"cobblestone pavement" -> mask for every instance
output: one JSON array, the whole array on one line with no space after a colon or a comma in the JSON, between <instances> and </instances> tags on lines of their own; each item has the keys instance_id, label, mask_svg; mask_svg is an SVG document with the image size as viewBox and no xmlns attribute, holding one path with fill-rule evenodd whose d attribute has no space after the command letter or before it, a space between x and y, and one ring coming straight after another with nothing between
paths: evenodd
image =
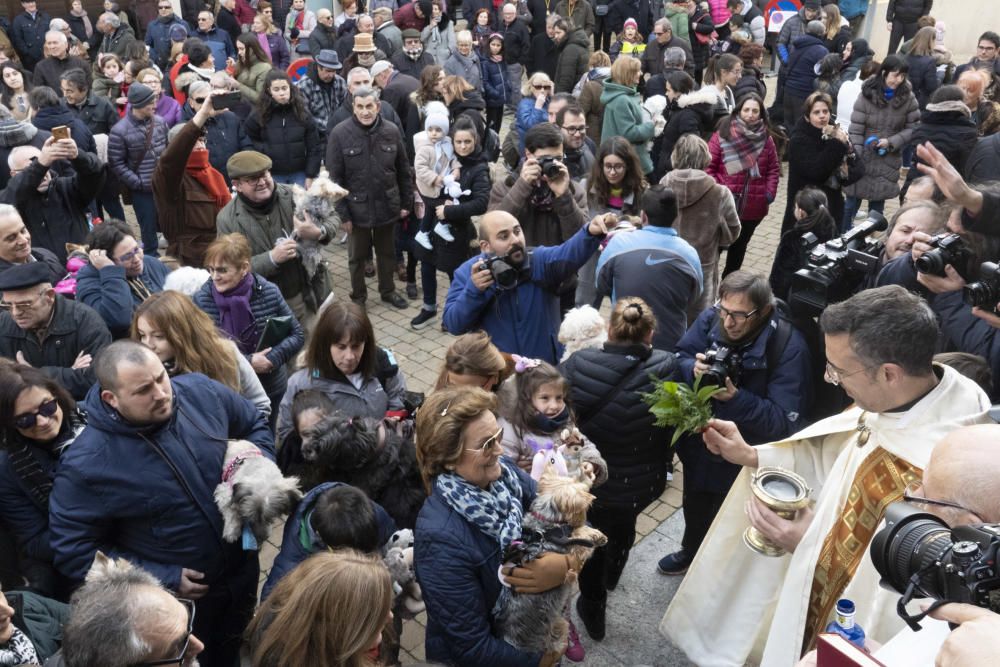
<instances>
[{"instance_id":1,"label":"cobblestone pavement","mask_svg":"<svg viewBox=\"0 0 1000 667\"><path fill-rule=\"evenodd\" d=\"M636 545L618 589L609 596L607 638L599 643L589 640L578 618L576 622L588 654L584 664L601 667L645 665L668 666L689 664L685 657L659 634L657 626L679 582L679 578L658 575L655 565L659 558L679 548L683 524L680 508L683 473L680 467L661 497L645 508L638 518ZM419 297L408 309L398 310L376 299L368 299L368 311L379 345L392 349L406 377L409 389L427 393L435 382L447 348L454 337L440 330L440 319L418 333L409 327L409 321L419 312ZM786 204L786 177L788 164L784 163L778 195L767 216L758 228L748 248L743 268L765 275L769 273ZM403 664L424 660L424 613L416 619L405 622L401 639ZM328 255L336 298L347 299L349 290L346 247L334 242ZM442 312L448 286L446 277L439 273L438 304ZM274 556L277 541L262 552L262 567L266 573ZM886 208L887 217L899 207L895 201L888 201ZM369 280L369 293L377 294L375 278ZM280 540L280 530L276 529L273 540ZM397 282L397 288L401 293L406 286Z\"/></svg>"}]
</instances>

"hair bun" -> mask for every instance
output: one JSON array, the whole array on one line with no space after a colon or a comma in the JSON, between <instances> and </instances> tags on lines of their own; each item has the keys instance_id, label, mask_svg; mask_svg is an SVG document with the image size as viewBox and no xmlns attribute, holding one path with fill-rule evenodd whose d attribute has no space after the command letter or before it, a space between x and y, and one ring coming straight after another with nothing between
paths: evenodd
<instances>
[{"instance_id":1,"label":"hair bun","mask_svg":"<svg viewBox=\"0 0 1000 667\"><path fill-rule=\"evenodd\" d=\"M640 320L643 315L643 309L641 305L637 303L633 303L627 305L623 310L623 319L627 322L635 322Z\"/></svg>"}]
</instances>

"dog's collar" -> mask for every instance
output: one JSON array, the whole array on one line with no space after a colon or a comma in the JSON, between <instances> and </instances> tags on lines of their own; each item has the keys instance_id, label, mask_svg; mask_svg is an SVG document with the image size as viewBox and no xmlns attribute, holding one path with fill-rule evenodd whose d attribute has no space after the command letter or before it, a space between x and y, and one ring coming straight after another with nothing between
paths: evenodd
<instances>
[{"instance_id":1,"label":"dog's collar","mask_svg":"<svg viewBox=\"0 0 1000 667\"><path fill-rule=\"evenodd\" d=\"M228 484L231 488L233 485L233 478L236 472L248 458L263 456L259 450L254 449L235 456L224 468L222 472L222 483Z\"/></svg>"}]
</instances>

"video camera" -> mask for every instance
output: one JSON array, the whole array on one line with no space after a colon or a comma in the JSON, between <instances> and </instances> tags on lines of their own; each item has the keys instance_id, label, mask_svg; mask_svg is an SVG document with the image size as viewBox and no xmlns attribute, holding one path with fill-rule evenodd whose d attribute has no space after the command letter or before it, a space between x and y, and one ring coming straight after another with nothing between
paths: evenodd
<instances>
[{"instance_id":1,"label":"video camera","mask_svg":"<svg viewBox=\"0 0 1000 667\"><path fill-rule=\"evenodd\" d=\"M710 367L701 376L702 385L713 385L725 388L727 377L736 385L742 372L742 358L733 348L723 345L717 345L705 352L705 358L703 362Z\"/></svg>"},{"instance_id":2,"label":"video camera","mask_svg":"<svg viewBox=\"0 0 1000 667\"><path fill-rule=\"evenodd\" d=\"M925 597L944 602L968 603L1000 613L1000 576L997 569L998 551L1000 547L1000 524L963 525L951 528L934 515L922 511L904 502L894 502L887 507L884 528L874 536L870 549L871 558L882 579L881 584L903 595L897 604L897 612L915 631L920 629L918 622L924 615L911 616L904 609L912 598Z\"/></svg>"},{"instance_id":3,"label":"video camera","mask_svg":"<svg viewBox=\"0 0 1000 667\"><path fill-rule=\"evenodd\" d=\"M1000 301L1000 268L997 263L985 262L981 265L980 274L980 281L966 285L963 289L963 297L966 304L984 309L994 313L998 313L997 306Z\"/></svg>"},{"instance_id":4,"label":"video camera","mask_svg":"<svg viewBox=\"0 0 1000 667\"><path fill-rule=\"evenodd\" d=\"M789 298L789 303L795 315L816 317L830 304L845 300L855 292L866 276L877 268L879 256L884 246L884 241L870 238L870 234L887 230L888 222L882 214L873 210L865 221L841 236L821 244L814 234L808 233L802 239L803 246L810 249L806 266L794 273Z\"/></svg>"}]
</instances>

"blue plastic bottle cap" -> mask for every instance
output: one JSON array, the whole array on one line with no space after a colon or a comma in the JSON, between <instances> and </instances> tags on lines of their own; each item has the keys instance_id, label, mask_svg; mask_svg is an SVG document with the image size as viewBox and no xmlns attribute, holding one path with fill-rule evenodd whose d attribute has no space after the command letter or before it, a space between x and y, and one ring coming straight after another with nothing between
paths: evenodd
<instances>
[{"instance_id":1,"label":"blue plastic bottle cap","mask_svg":"<svg viewBox=\"0 0 1000 667\"><path fill-rule=\"evenodd\" d=\"M852 600L846 598L838 600L836 608L839 613L844 614L853 614L855 611L855 605Z\"/></svg>"}]
</instances>

